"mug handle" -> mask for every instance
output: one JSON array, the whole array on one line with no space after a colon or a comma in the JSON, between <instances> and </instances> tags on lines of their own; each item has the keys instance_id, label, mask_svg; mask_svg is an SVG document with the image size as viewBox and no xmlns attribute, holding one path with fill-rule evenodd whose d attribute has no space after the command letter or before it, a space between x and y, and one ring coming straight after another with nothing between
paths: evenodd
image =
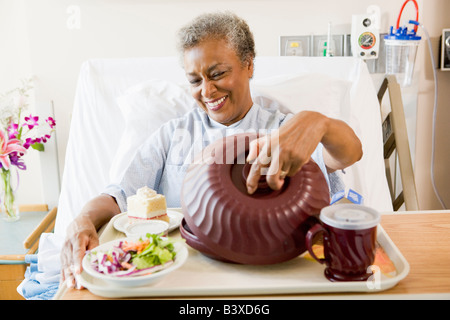
<instances>
[{"instance_id":1,"label":"mug handle","mask_svg":"<svg viewBox=\"0 0 450 320\"><path fill-rule=\"evenodd\" d=\"M322 264L327 262L327 258L321 258L323 259L318 258L313 251L312 247L313 245L313 240L316 234L320 233L318 232L323 232L324 234L324 239L329 237L328 236L328 232L320 223L316 223L311 229L309 229L306 235L306 245L309 252L312 257L317 261Z\"/></svg>"}]
</instances>

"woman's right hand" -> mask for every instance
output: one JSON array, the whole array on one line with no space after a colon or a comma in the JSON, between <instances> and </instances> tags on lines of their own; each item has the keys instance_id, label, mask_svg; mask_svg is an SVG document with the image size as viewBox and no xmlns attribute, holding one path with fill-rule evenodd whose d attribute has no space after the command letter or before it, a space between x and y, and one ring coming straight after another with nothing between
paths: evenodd
<instances>
[{"instance_id":1,"label":"woman's right hand","mask_svg":"<svg viewBox=\"0 0 450 320\"><path fill-rule=\"evenodd\" d=\"M99 245L99 239L97 231L105 224L109 222L112 217L120 212L120 209L113 197L105 194L101 194L88 202L83 208L79 216L74 219L67 229L66 238L61 251L61 283L65 283L70 288L81 288L77 283L77 279L82 270L82 260L87 250L93 249Z\"/></svg>"},{"instance_id":2,"label":"woman's right hand","mask_svg":"<svg viewBox=\"0 0 450 320\"><path fill-rule=\"evenodd\" d=\"M77 277L81 274L82 268L81 264L86 251L95 248L99 243L98 235L95 227L90 218L86 216L80 215L68 227L65 241L62 248L61 255L61 263L62 267L61 274L62 278L60 283L66 283L67 287L72 288L80 288L79 284L77 284Z\"/></svg>"}]
</instances>

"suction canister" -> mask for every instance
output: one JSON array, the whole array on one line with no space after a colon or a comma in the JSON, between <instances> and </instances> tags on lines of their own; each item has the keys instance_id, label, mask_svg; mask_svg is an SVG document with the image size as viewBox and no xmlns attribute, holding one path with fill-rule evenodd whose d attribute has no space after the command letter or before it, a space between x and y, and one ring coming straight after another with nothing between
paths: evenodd
<instances>
[{"instance_id":1,"label":"suction canister","mask_svg":"<svg viewBox=\"0 0 450 320\"><path fill-rule=\"evenodd\" d=\"M401 27L396 30L394 34L392 26L390 34L385 36L386 60L386 73L396 75L397 80L401 87L406 87L411 85L414 70L415 60L419 43L420 43L421 37L416 35L415 31L413 30L409 32L407 27Z\"/></svg>"},{"instance_id":2,"label":"suction canister","mask_svg":"<svg viewBox=\"0 0 450 320\"><path fill-rule=\"evenodd\" d=\"M411 85L413 75L416 56L421 37L417 35L418 6L415 0L411 1L415 4L416 10L416 21L410 19L409 23L413 25L412 29L410 30L405 26L399 27L401 15L405 6L410 0L406 0L402 7L398 17L396 29L391 26L389 35L384 36L386 52L386 73L395 75L400 86L402 87L406 87Z\"/></svg>"}]
</instances>

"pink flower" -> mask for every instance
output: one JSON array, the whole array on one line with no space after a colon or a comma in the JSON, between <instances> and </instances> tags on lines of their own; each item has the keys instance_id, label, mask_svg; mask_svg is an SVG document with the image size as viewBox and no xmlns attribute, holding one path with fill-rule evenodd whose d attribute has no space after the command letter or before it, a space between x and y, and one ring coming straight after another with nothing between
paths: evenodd
<instances>
[{"instance_id":1,"label":"pink flower","mask_svg":"<svg viewBox=\"0 0 450 320\"><path fill-rule=\"evenodd\" d=\"M38 116L34 116L30 115L29 117L25 117L24 120L27 122L22 125L24 126L28 126L28 129L31 130L34 126L38 126L39 125L38 122L39 118Z\"/></svg>"},{"instance_id":2,"label":"pink flower","mask_svg":"<svg viewBox=\"0 0 450 320\"><path fill-rule=\"evenodd\" d=\"M9 139L16 138L18 134L18 124L14 123L8 127L7 130L9 135Z\"/></svg>"},{"instance_id":3,"label":"pink flower","mask_svg":"<svg viewBox=\"0 0 450 320\"><path fill-rule=\"evenodd\" d=\"M51 136L47 134L45 134L45 135L41 137L41 141L44 143L48 142L47 141Z\"/></svg>"},{"instance_id":4,"label":"pink flower","mask_svg":"<svg viewBox=\"0 0 450 320\"><path fill-rule=\"evenodd\" d=\"M5 170L9 170L11 163L9 156L12 152L26 153L27 150L22 146L20 144L20 140L16 139L13 139L9 140L9 138L7 134L1 130L0 131L0 162L2 166Z\"/></svg>"},{"instance_id":5,"label":"pink flower","mask_svg":"<svg viewBox=\"0 0 450 320\"><path fill-rule=\"evenodd\" d=\"M30 145L34 143L33 139L31 138L26 138L25 143L24 141L23 147L27 149L31 146Z\"/></svg>"},{"instance_id":6,"label":"pink flower","mask_svg":"<svg viewBox=\"0 0 450 320\"><path fill-rule=\"evenodd\" d=\"M56 122L52 117L48 117L45 121L49 124L49 125L52 130L56 124Z\"/></svg>"}]
</instances>

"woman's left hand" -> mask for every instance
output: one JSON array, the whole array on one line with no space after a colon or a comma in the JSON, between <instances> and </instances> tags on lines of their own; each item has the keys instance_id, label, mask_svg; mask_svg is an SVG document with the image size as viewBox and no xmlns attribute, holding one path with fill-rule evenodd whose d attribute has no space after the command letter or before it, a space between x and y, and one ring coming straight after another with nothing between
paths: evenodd
<instances>
[{"instance_id":1,"label":"woman's left hand","mask_svg":"<svg viewBox=\"0 0 450 320\"><path fill-rule=\"evenodd\" d=\"M253 194L257 188L259 179L262 174L266 174L266 180L271 189L278 190L283 186L285 177L295 175L310 159L312 154L321 141L324 146L324 161L327 167L331 170L341 169L359 160L362 154L360 141L349 126L341 121L329 118L320 113L311 111L304 111L295 115L275 132L252 141L247 159L252 165L247 180L247 189L249 194Z\"/></svg>"}]
</instances>

